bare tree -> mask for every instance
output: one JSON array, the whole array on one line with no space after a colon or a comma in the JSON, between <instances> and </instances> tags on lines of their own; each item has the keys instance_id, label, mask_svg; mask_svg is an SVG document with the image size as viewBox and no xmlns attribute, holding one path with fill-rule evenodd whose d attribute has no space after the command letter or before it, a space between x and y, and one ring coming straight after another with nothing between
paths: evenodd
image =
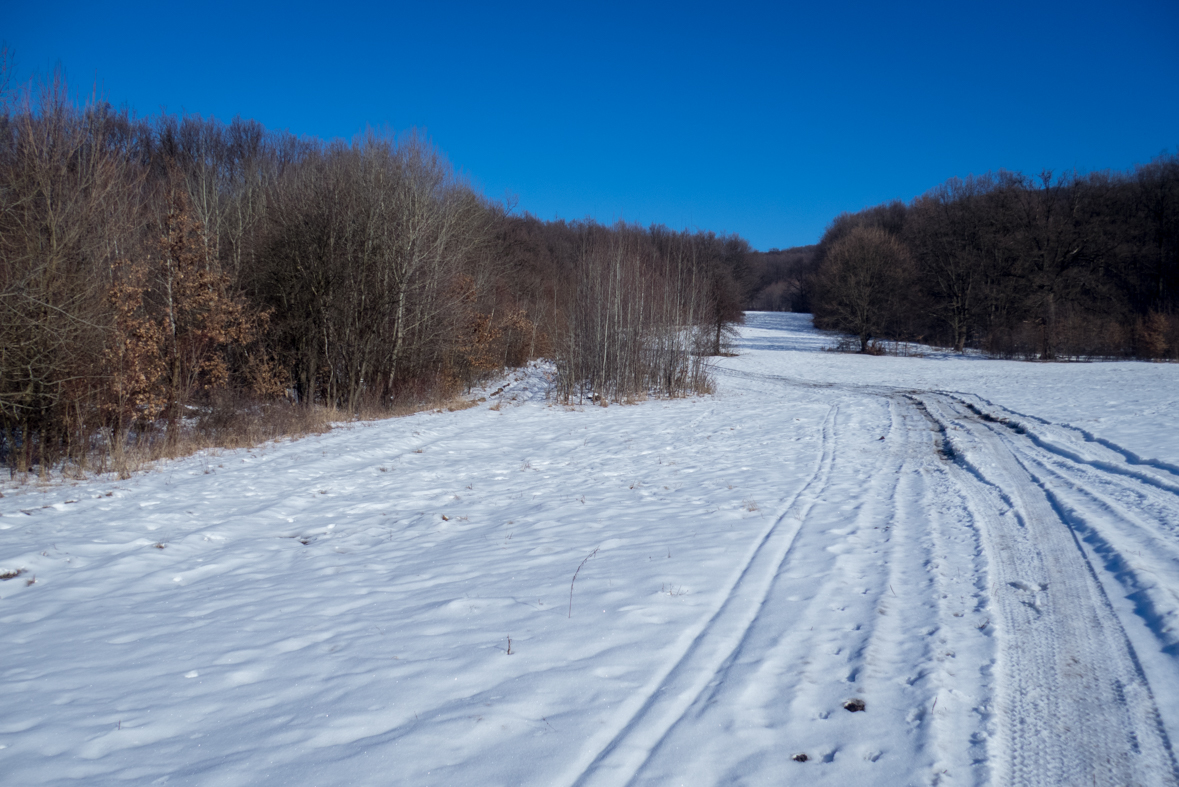
<instances>
[{"instance_id":1,"label":"bare tree","mask_svg":"<svg viewBox=\"0 0 1179 787\"><path fill-rule=\"evenodd\" d=\"M440 153L417 136L400 141L370 133L348 145L338 144L310 153L282 179L269 211L269 236L254 289L267 298L301 396L308 402L319 396L331 404L353 408L366 396L385 403L428 378L440 385L455 360L454 347L471 337L463 335L470 322L466 303L479 276L472 276L493 229L494 212L456 175Z\"/></svg>"},{"instance_id":2,"label":"bare tree","mask_svg":"<svg viewBox=\"0 0 1179 787\"><path fill-rule=\"evenodd\" d=\"M1093 196L1074 174L1056 178L1047 170L1041 174L1038 184L1022 176L1011 176L1003 191L1007 201L1011 227L1005 240L1013 245L1022 270L1022 279L1026 284L1029 303L1038 313L1037 321L1041 329L1040 359L1048 360L1056 358L1058 351L1058 323L1061 306L1071 301L1089 284L1090 264L1100 255L1097 224L1090 220L1084 202Z\"/></svg>"},{"instance_id":3,"label":"bare tree","mask_svg":"<svg viewBox=\"0 0 1179 787\"><path fill-rule=\"evenodd\" d=\"M894 236L879 227L857 227L831 246L818 273L818 286L822 293L822 311L816 311L816 323L854 334L859 338L861 352L868 352L870 340L888 329L890 322L895 322L911 279L910 258L907 250Z\"/></svg>"},{"instance_id":4,"label":"bare tree","mask_svg":"<svg viewBox=\"0 0 1179 787\"><path fill-rule=\"evenodd\" d=\"M563 321L555 347L560 396L567 400L621 401L651 394L674 396L708 389L708 377L702 354L711 348L716 321L714 236L673 233L657 226L649 232L621 223L610 229L590 222L572 227L577 244L566 280L559 289L564 294Z\"/></svg>"},{"instance_id":5,"label":"bare tree","mask_svg":"<svg viewBox=\"0 0 1179 787\"><path fill-rule=\"evenodd\" d=\"M71 103L61 74L43 88L35 112L30 96L4 126L0 149L0 414L6 450L22 446L16 462L28 468L35 444L46 456L58 442L70 439L64 424L86 418L88 393L98 384L104 336L111 323L106 297L109 265L132 244L137 183L119 152L117 139L107 138L113 119L104 105L78 111Z\"/></svg>"},{"instance_id":6,"label":"bare tree","mask_svg":"<svg viewBox=\"0 0 1179 787\"><path fill-rule=\"evenodd\" d=\"M987 213L979 204L980 200L998 185L991 175L979 178L951 179L913 202L904 233L919 268L919 285L927 293L930 310L949 330L951 345L956 352L962 352L977 323L984 293L983 278L986 259Z\"/></svg>"}]
</instances>

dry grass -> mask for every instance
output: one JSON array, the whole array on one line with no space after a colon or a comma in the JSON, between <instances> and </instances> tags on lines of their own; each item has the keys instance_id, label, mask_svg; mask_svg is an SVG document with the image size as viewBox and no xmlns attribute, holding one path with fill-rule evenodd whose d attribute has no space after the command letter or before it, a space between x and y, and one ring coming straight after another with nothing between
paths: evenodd
<instances>
[{"instance_id":1,"label":"dry grass","mask_svg":"<svg viewBox=\"0 0 1179 787\"><path fill-rule=\"evenodd\" d=\"M455 397L448 401L442 409L448 412L456 412L472 408L477 406L478 402L474 400L466 399L459 397Z\"/></svg>"},{"instance_id":2,"label":"dry grass","mask_svg":"<svg viewBox=\"0 0 1179 787\"><path fill-rule=\"evenodd\" d=\"M186 418L178 435L168 435L164 424L150 424L133 432L125 440L113 441L102 433L91 435L89 451L77 458L56 463L39 462L28 468L12 467L9 474L20 484L36 479L42 482L81 480L90 475L112 473L121 479L149 470L158 462L186 457L205 451L250 449L269 442L296 439L330 431L334 424L353 421L367 421L406 416L424 411L455 412L477 406L474 400L450 394L434 396L418 402L402 401L392 407L360 406L353 413L319 406L299 406L283 400L266 403L223 394L213 398L201 408L191 408L192 417Z\"/></svg>"},{"instance_id":3,"label":"dry grass","mask_svg":"<svg viewBox=\"0 0 1179 787\"><path fill-rule=\"evenodd\" d=\"M339 412L320 407L302 407L283 402L267 405L250 405L234 408L224 403L215 404L185 426L177 436L169 436L162 428L139 432L124 444L109 444L99 449L91 460L97 473L113 472L120 478L129 478L132 474L146 470L159 461L176 459L213 449L250 449L267 442L285 439L295 439L329 431L334 421L343 420ZM87 469L74 465L74 473ZM69 474L63 468L63 478Z\"/></svg>"}]
</instances>

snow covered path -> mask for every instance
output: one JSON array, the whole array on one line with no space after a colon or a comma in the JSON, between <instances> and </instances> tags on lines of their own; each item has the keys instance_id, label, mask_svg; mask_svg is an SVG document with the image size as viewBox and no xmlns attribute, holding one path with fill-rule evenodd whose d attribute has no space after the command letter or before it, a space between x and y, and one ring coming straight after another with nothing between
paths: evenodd
<instances>
[{"instance_id":1,"label":"snow covered path","mask_svg":"<svg viewBox=\"0 0 1179 787\"><path fill-rule=\"evenodd\" d=\"M1095 562L1078 537L1086 525L1061 503L1055 488L1074 490L1073 477L1061 475L1059 484L1046 483L1031 469L1073 451L1054 452L1018 421L986 412L954 397L915 395L943 437L944 450L960 460L954 469L967 508L983 534L1001 642L997 660L996 714L998 731L996 775L1001 784L1127 784L1174 783L1175 762L1147 676L1098 575L1106 566ZM1111 469L1095 482L1133 490L1123 479L1140 480ZM1173 708L1178 700L1164 670L1159 679L1164 706ZM1166 634L1160 642L1137 637L1148 653L1162 652L1168 644ZM1155 621L1134 616L1127 608L1126 625L1139 630ZM1119 577L1123 583L1139 584L1131 571ZM1100 517L1086 529L1094 533L1104 530Z\"/></svg>"},{"instance_id":2,"label":"snow covered path","mask_svg":"<svg viewBox=\"0 0 1179 787\"><path fill-rule=\"evenodd\" d=\"M717 397L609 408L549 407L540 369L516 375L501 406L368 424L262 450L193 458L130 481L2 490L0 570L20 574L0 584L0 774L4 783L712 785L826 784L1179 785L1172 740L1179 732L1179 420L1179 366L1150 364L1038 365L951 358L865 358L819 352L826 341L795 315L754 315L744 330L741 356L721 361Z\"/></svg>"}]
</instances>

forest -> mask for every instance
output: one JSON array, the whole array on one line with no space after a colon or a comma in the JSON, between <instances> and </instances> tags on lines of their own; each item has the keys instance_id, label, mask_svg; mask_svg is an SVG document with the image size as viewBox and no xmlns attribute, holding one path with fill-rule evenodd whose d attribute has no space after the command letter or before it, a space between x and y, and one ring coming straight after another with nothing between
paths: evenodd
<instances>
[{"instance_id":1,"label":"forest","mask_svg":"<svg viewBox=\"0 0 1179 787\"><path fill-rule=\"evenodd\" d=\"M1128 172L1054 173L1046 171L1034 178L1006 170L964 179L952 179L907 204L897 200L837 217L826 230L814 255L815 271L802 282L817 327L844 331L857 337L860 352L881 351L888 341L912 341L961 350L973 348L997 357L1046 360L1114 358L1179 359L1179 155L1163 155Z\"/></svg>"},{"instance_id":2,"label":"forest","mask_svg":"<svg viewBox=\"0 0 1179 787\"><path fill-rule=\"evenodd\" d=\"M326 418L373 416L446 403L496 371L544 356L556 364L555 392L562 401L622 402L651 395L677 396L709 389L704 358L724 351L731 326L742 318L749 244L736 235L585 221L543 221L483 196L422 135L367 132L349 141L300 138L239 117L229 122L172 113L144 119L100 101L77 102L60 76L34 89L5 92L0 121L0 458L14 473L60 465L123 472L145 456L172 455L190 446L254 441L314 428Z\"/></svg>"},{"instance_id":3,"label":"forest","mask_svg":"<svg viewBox=\"0 0 1179 787\"><path fill-rule=\"evenodd\" d=\"M1164 155L1129 172L1027 176L1005 171L949 181L907 204L897 200L835 218L817 245L757 252L737 234L538 218L480 194L425 136L368 131L348 141L299 137L238 117L229 122L181 113L142 118L100 100L76 101L58 74L39 86L0 92L0 457L12 473L57 466L123 472L146 457L183 453L201 445L244 444L324 427L331 420L461 405L460 394L505 368L546 357L555 364L554 392L560 401L606 403L710 391L705 358L726 352L728 336L745 309L813 312L816 326L850 334L859 352L883 353L891 342L915 342L1021 359L1179 358L1179 155Z\"/></svg>"}]
</instances>

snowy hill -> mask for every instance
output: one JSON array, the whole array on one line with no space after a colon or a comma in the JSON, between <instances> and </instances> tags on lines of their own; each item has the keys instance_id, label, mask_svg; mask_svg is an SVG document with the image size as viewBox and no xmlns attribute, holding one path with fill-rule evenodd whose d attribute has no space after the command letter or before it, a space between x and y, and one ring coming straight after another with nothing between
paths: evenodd
<instances>
[{"instance_id":1,"label":"snowy hill","mask_svg":"<svg viewBox=\"0 0 1179 787\"><path fill-rule=\"evenodd\" d=\"M736 357L717 363L717 396L617 407L562 408L546 400L543 367L519 371L502 393L478 408L355 425L301 441L174 462L127 481L3 488L0 510L0 682L0 781L8 784L330 785L917 784L1179 784L1172 741L1179 732L1179 366L1147 363L1026 364L931 353L918 359L831 354L803 315L750 314Z\"/></svg>"}]
</instances>

